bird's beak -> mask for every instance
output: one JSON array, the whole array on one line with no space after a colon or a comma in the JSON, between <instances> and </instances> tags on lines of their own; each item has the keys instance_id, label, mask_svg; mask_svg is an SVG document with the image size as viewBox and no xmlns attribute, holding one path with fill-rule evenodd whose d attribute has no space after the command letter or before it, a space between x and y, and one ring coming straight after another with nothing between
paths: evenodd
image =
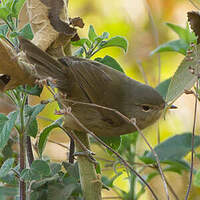
<instances>
[{"instance_id":1,"label":"bird's beak","mask_svg":"<svg viewBox=\"0 0 200 200\"><path fill-rule=\"evenodd\" d=\"M172 105L168 108L171 109L177 109L178 107L174 105Z\"/></svg>"}]
</instances>

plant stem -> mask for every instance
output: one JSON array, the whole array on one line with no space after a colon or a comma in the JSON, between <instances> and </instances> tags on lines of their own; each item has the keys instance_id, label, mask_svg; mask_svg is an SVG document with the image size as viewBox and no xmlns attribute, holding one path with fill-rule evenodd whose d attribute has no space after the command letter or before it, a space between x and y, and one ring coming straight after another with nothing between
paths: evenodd
<instances>
[{"instance_id":1,"label":"plant stem","mask_svg":"<svg viewBox=\"0 0 200 200\"><path fill-rule=\"evenodd\" d=\"M90 162L88 158L84 156L79 156L77 160L78 160L78 162L80 177L81 186L83 191L84 199L87 200L101 200L101 190L102 186L101 181L96 172L94 165L92 162ZM76 134L83 144L89 149L89 140L88 135L84 133L76 132ZM82 149L79 144L75 141L76 149L77 152L82 152Z\"/></svg>"},{"instance_id":2,"label":"plant stem","mask_svg":"<svg viewBox=\"0 0 200 200\"><path fill-rule=\"evenodd\" d=\"M26 136L25 138L24 123L24 108L27 96L26 94L22 95L22 103L18 102L20 103L19 108L20 106L20 116L21 128L19 136L19 146L20 152L19 156L20 168L20 172L26 167L26 163L25 148L25 142ZM22 180L20 180L20 200L26 200L26 183Z\"/></svg>"},{"instance_id":3,"label":"plant stem","mask_svg":"<svg viewBox=\"0 0 200 200\"><path fill-rule=\"evenodd\" d=\"M34 160L34 158L32 148L31 140L30 136L27 136L26 138L27 152L27 156L28 162L30 167L31 165Z\"/></svg>"},{"instance_id":4,"label":"plant stem","mask_svg":"<svg viewBox=\"0 0 200 200\"><path fill-rule=\"evenodd\" d=\"M19 157L20 155L19 161L20 159L20 173L25 167L25 140L24 142L25 138L23 133L20 133L19 140L20 153ZM26 183L24 181L20 180L20 200L26 200Z\"/></svg>"}]
</instances>

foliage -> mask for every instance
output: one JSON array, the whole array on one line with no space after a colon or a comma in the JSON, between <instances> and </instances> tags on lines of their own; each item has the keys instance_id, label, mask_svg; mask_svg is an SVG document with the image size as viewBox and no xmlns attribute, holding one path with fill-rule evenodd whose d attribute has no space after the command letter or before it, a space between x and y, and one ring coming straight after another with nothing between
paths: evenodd
<instances>
[{"instance_id":1,"label":"foliage","mask_svg":"<svg viewBox=\"0 0 200 200\"><path fill-rule=\"evenodd\" d=\"M58 200L62 200L71 198L79 200L83 199L77 162L73 164L65 162L61 163L55 163L45 158L43 154L48 138L52 130L58 128L62 128L62 118L58 119L47 126L39 133L37 118L40 113L47 105L42 103L32 106L28 105L27 100L30 95L40 96L43 88L36 85L34 87L26 86L21 86L6 93L16 106L16 111L9 113L8 115L0 114L0 189L0 199L4 199L9 196L19 198L19 193L18 189L20 180L25 182L29 191L27 191L28 198L32 200L37 200L41 199L48 200L54 199ZM179 36L179 40L170 41L157 47L151 54L169 51L174 51L187 56L179 66L174 76L160 83L156 88L169 105L182 94L185 89L190 89L198 77L188 69L190 66L194 66L194 71L198 71L199 49L199 45L191 48L189 43L196 43L196 38L194 33L190 31L188 24L185 29L175 24L167 23L166 25ZM181 133L166 140L154 147L154 149L164 167L163 171L168 171L180 174L190 169L189 163L185 160L185 156L191 152L191 143L192 137L191 133ZM32 39L33 35L30 24L26 24L21 30L18 26L18 17L25 0L8 0L0 2L0 18L6 23L0 26L0 37L10 43L16 49L19 47L18 36L22 36L28 39ZM152 171L144 178L148 182L156 176L159 175L154 156L151 152L145 152L144 155L136 155L136 145L139 133L135 132L130 134L119 137L107 138L100 138L106 143L121 154L131 165L134 165L137 157L141 163L140 173L142 173L146 164L151 165ZM122 49L126 52L128 47L128 42L124 37L118 36L109 38L109 32L104 32L100 35L97 34L93 26L91 24L88 31L88 38L83 38L72 43L77 49L73 54L74 56L83 57L90 59L98 52L103 49L109 47L118 47ZM108 176L102 176L103 188L107 189L111 188L123 199L139 199L145 191L145 186L132 172L128 173L128 180L130 187L126 192L116 186L115 181L124 173L117 167L121 164L117 161L111 160L111 164L114 170L115 174ZM18 163L17 154L12 149L12 144L23 138L23 135L39 139L35 147L39 158L35 160L28 166L22 169ZM123 73L125 72L118 62L112 56L106 55L102 58L95 58L95 60ZM200 187L199 176L200 178L200 170L194 170L195 176L194 184ZM195 136L194 148L200 147L199 136ZM96 172L101 173L101 168L104 163L101 161ZM140 190L136 192L136 183L140 184ZM12 136L13 130L17 131L17 137ZM24 145L19 142L20 147ZM188 54L188 50L193 50Z\"/></svg>"}]
</instances>

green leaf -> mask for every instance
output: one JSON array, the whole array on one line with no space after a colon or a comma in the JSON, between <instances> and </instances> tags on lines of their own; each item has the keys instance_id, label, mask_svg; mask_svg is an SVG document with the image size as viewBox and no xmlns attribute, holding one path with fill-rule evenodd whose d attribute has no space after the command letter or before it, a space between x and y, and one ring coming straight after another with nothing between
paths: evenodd
<instances>
[{"instance_id":1,"label":"green leaf","mask_svg":"<svg viewBox=\"0 0 200 200\"><path fill-rule=\"evenodd\" d=\"M86 42L87 46L91 46L91 42L86 38L81 38L80 40L71 42L72 45L75 46L84 46L84 45Z\"/></svg>"},{"instance_id":2,"label":"green leaf","mask_svg":"<svg viewBox=\"0 0 200 200\"><path fill-rule=\"evenodd\" d=\"M112 148L115 150L118 150L120 146L121 142L121 137L119 136L105 137L101 137L103 136L99 137L107 144ZM108 151L110 152L109 149Z\"/></svg>"},{"instance_id":3,"label":"green leaf","mask_svg":"<svg viewBox=\"0 0 200 200\"><path fill-rule=\"evenodd\" d=\"M8 16L10 15L10 10L6 7L2 6L1 8L0 6L0 19L2 19L6 21Z\"/></svg>"},{"instance_id":4,"label":"green leaf","mask_svg":"<svg viewBox=\"0 0 200 200\"><path fill-rule=\"evenodd\" d=\"M1 25L0 28L0 38L5 37L6 37L6 36L8 32L8 25L7 24L5 25Z\"/></svg>"},{"instance_id":5,"label":"green leaf","mask_svg":"<svg viewBox=\"0 0 200 200\"><path fill-rule=\"evenodd\" d=\"M192 31L191 33L188 25L188 23L186 27L187 28L184 28L180 26L170 23L166 23L166 25L170 28L176 33L178 34L179 38L184 40L189 44L195 41L196 41L196 37L194 33Z\"/></svg>"},{"instance_id":6,"label":"green leaf","mask_svg":"<svg viewBox=\"0 0 200 200\"><path fill-rule=\"evenodd\" d=\"M166 101L167 103L175 101L177 98L183 94L185 90L188 90L192 88L197 78L196 75L195 75L191 73L189 68L191 67L194 68L195 73L196 73L200 70L198 66L199 66L199 62L200 56L199 58L200 52L200 45L198 45L194 48L197 49L185 57L179 66L177 70L171 80L168 90L166 98Z\"/></svg>"},{"instance_id":7,"label":"green leaf","mask_svg":"<svg viewBox=\"0 0 200 200\"><path fill-rule=\"evenodd\" d=\"M102 176L102 178L101 179L104 184L109 187L113 187L113 183L121 174L122 176L122 172L120 172L111 178L105 177L107 176Z\"/></svg>"},{"instance_id":8,"label":"green leaf","mask_svg":"<svg viewBox=\"0 0 200 200\"><path fill-rule=\"evenodd\" d=\"M48 126L43 129L40 135L38 145L38 151L40 155L41 156L43 152L46 145L47 140L50 133L54 128L57 128L61 126L59 125L61 125L63 121L61 117L60 119L57 120Z\"/></svg>"},{"instance_id":9,"label":"green leaf","mask_svg":"<svg viewBox=\"0 0 200 200\"><path fill-rule=\"evenodd\" d=\"M49 165L47 164L48 163L42 160L34 160L31 166L31 171L37 172L37 173L43 177L48 176L50 173L51 172L50 169Z\"/></svg>"},{"instance_id":10,"label":"green leaf","mask_svg":"<svg viewBox=\"0 0 200 200\"><path fill-rule=\"evenodd\" d=\"M97 37L97 34L96 34L93 26L91 24L89 27L88 35L88 39L89 37L90 41L94 42L96 37Z\"/></svg>"},{"instance_id":11,"label":"green leaf","mask_svg":"<svg viewBox=\"0 0 200 200\"><path fill-rule=\"evenodd\" d=\"M10 158L6 160L3 164L0 169L0 178L6 176L11 169L13 165L15 159L14 158Z\"/></svg>"},{"instance_id":12,"label":"green leaf","mask_svg":"<svg viewBox=\"0 0 200 200\"><path fill-rule=\"evenodd\" d=\"M14 196L18 194L18 189L19 191L18 187L9 187L11 186L8 187L4 186L0 186L0 193L1 195L10 196Z\"/></svg>"},{"instance_id":13,"label":"green leaf","mask_svg":"<svg viewBox=\"0 0 200 200\"><path fill-rule=\"evenodd\" d=\"M79 184L72 184L64 185L60 183L56 183L56 184L49 185L48 188L48 195L47 199L50 200L62 200L69 199L70 195L71 197L72 192L76 190L78 185Z\"/></svg>"},{"instance_id":14,"label":"green leaf","mask_svg":"<svg viewBox=\"0 0 200 200\"><path fill-rule=\"evenodd\" d=\"M166 99L166 97L169 85L171 81L171 78L169 78L159 84L155 89L158 91L163 98L164 99Z\"/></svg>"},{"instance_id":15,"label":"green leaf","mask_svg":"<svg viewBox=\"0 0 200 200\"><path fill-rule=\"evenodd\" d=\"M200 168L195 175L194 180L194 185L198 187L200 187Z\"/></svg>"},{"instance_id":16,"label":"green leaf","mask_svg":"<svg viewBox=\"0 0 200 200\"><path fill-rule=\"evenodd\" d=\"M31 136L35 138L38 132L38 124L36 119L35 119L29 124L27 132L27 135Z\"/></svg>"},{"instance_id":17,"label":"green leaf","mask_svg":"<svg viewBox=\"0 0 200 200\"><path fill-rule=\"evenodd\" d=\"M7 143L11 132L13 127L14 127L16 119L17 119L18 112L14 112L10 113L7 117L5 115L1 114L0 115L0 150L2 150L4 148Z\"/></svg>"},{"instance_id":18,"label":"green leaf","mask_svg":"<svg viewBox=\"0 0 200 200\"><path fill-rule=\"evenodd\" d=\"M184 160L177 160L175 161L172 160L168 161L164 161L161 163L167 164L169 165L162 170L167 171L171 171L177 173L181 175L182 173L182 171L189 171L190 169L190 165Z\"/></svg>"},{"instance_id":19,"label":"green leaf","mask_svg":"<svg viewBox=\"0 0 200 200\"><path fill-rule=\"evenodd\" d=\"M77 181L78 180L80 179L79 173L78 162L77 162L73 164L65 162L62 163L63 166L70 176L74 177Z\"/></svg>"},{"instance_id":20,"label":"green leaf","mask_svg":"<svg viewBox=\"0 0 200 200\"><path fill-rule=\"evenodd\" d=\"M122 68L116 60L110 56L107 55L103 58L95 58L95 61L97 61L110 67L124 73L123 69Z\"/></svg>"},{"instance_id":21,"label":"green leaf","mask_svg":"<svg viewBox=\"0 0 200 200\"><path fill-rule=\"evenodd\" d=\"M82 57L83 57L84 49L81 47L79 48L74 52L73 51L73 56Z\"/></svg>"},{"instance_id":22,"label":"green leaf","mask_svg":"<svg viewBox=\"0 0 200 200\"><path fill-rule=\"evenodd\" d=\"M189 46L190 45L183 40L181 39L177 40L170 41L166 43L162 44L159 46L149 54L152 55L156 53L164 52L173 51L180 53L184 55L186 55L186 52Z\"/></svg>"},{"instance_id":23,"label":"green leaf","mask_svg":"<svg viewBox=\"0 0 200 200\"><path fill-rule=\"evenodd\" d=\"M110 39L106 41L102 41L99 45L99 48L102 49L107 47L111 47L115 46L113 47L118 47L122 48L125 52L127 51L128 43L126 39L124 37L120 36L117 36L113 37Z\"/></svg>"},{"instance_id":24,"label":"green leaf","mask_svg":"<svg viewBox=\"0 0 200 200\"><path fill-rule=\"evenodd\" d=\"M158 156L161 162L166 161L175 160L173 161L180 160L190 152L191 152L191 148L192 134L190 133L184 133L180 135L176 135L166 140L155 147L154 149ZM197 148L199 145L200 147L200 136L195 136L194 148ZM148 152L145 157L152 159L153 162L155 162L155 160L154 156L152 152Z\"/></svg>"},{"instance_id":25,"label":"green leaf","mask_svg":"<svg viewBox=\"0 0 200 200\"><path fill-rule=\"evenodd\" d=\"M27 182L32 180L32 176L31 178L32 174L31 176L31 170L29 169L23 169L20 175L20 178L24 180L23 181Z\"/></svg>"},{"instance_id":26,"label":"green leaf","mask_svg":"<svg viewBox=\"0 0 200 200\"><path fill-rule=\"evenodd\" d=\"M53 176L58 173L61 169L61 164L57 163L50 163L51 175Z\"/></svg>"},{"instance_id":27,"label":"green leaf","mask_svg":"<svg viewBox=\"0 0 200 200\"><path fill-rule=\"evenodd\" d=\"M20 36L30 40L32 40L34 36L32 30L32 29L30 24L26 24L18 33L18 36Z\"/></svg>"},{"instance_id":28,"label":"green leaf","mask_svg":"<svg viewBox=\"0 0 200 200\"><path fill-rule=\"evenodd\" d=\"M41 86L36 85L32 87L28 85L27 84L26 88L22 87L20 87L20 91L24 92L31 95L38 96L40 97L40 95L43 89L43 87L39 87Z\"/></svg>"},{"instance_id":29,"label":"green leaf","mask_svg":"<svg viewBox=\"0 0 200 200\"><path fill-rule=\"evenodd\" d=\"M15 0L12 8L12 17L16 17L17 18L26 0Z\"/></svg>"},{"instance_id":30,"label":"green leaf","mask_svg":"<svg viewBox=\"0 0 200 200\"><path fill-rule=\"evenodd\" d=\"M109 35L109 33L107 32L103 32L103 34L102 35L95 38L95 41L100 42L105 39L108 39Z\"/></svg>"},{"instance_id":31,"label":"green leaf","mask_svg":"<svg viewBox=\"0 0 200 200\"><path fill-rule=\"evenodd\" d=\"M26 109L26 116L30 117L31 121L35 119L40 112L45 108L46 104L37 104L39 105L31 106L27 106Z\"/></svg>"}]
</instances>

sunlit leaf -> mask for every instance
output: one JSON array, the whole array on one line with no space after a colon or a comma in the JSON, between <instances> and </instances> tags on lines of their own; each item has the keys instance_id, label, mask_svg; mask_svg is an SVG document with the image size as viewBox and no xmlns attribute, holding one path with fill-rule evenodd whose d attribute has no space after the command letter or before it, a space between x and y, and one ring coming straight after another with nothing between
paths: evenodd
<instances>
[{"instance_id":1,"label":"sunlit leaf","mask_svg":"<svg viewBox=\"0 0 200 200\"><path fill-rule=\"evenodd\" d=\"M193 52L187 55L183 60L179 66L177 70L171 80L168 90L166 98L166 102L169 103L170 101L170 103L177 99L179 96L183 94L185 90L189 90L194 84L197 78L196 75L192 74L190 70L191 66L193 68L195 73L196 73L200 70L198 66L199 66L199 62L200 56L199 57L200 51L200 45L197 45L193 51Z\"/></svg>"},{"instance_id":2,"label":"sunlit leaf","mask_svg":"<svg viewBox=\"0 0 200 200\"><path fill-rule=\"evenodd\" d=\"M6 7L0 7L0 19L7 20L7 18L10 14L10 10Z\"/></svg>"},{"instance_id":3,"label":"sunlit leaf","mask_svg":"<svg viewBox=\"0 0 200 200\"><path fill-rule=\"evenodd\" d=\"M26 0L15 0L12 8L12 16L14 17L18 17L19 14Z\"/></svg>"},{"instance_id":4,"label":"sunlit leaf","mask_svg":"<svg viewBox=\"0 0 200 200\"><path fill-rule=\"evenodd\" d=\"M100 49L108 47L118 47L122 48L125 52L127 51L128 43L128 42L124 37L120 36L117 36L113 37L110 39L106 41L102 41L99 46Z\"/></svg>"},{"instance_id":5,"label":"sunlit leaf","mask_svg":"<svg viewBox=\"0 0 200 200\"><path fill-rule=\"evenodd\" d=\"M91 46L91 42L86 38L81 38L80 40L71 42L73 46L84 46L85 42L87 45L87 46Z\"/></svg>"},{"instance_id":6,"label":"sunlit leaf","mask_svg":"<svg viewBox=\"0 0 200 200\"><path fill-rule=\"evenodd\" d=\"M168 79L160 83L155 89L159 92L161 96L165 99L167 94L168 89L171 79L171 78Z\"/></svg>"},{"instance_id":7,"label":"sunlit leaf","mask_svg":"<svg viewBox=\"0 0 200 200\"><path fill-rule=\"evenodd\" d=\"M184 40L189 44L195 41L196 39L196 37L194 33L190 31L189 27L187 24L186 28L181 27L181 26L170 23L166 23L167 26L171 28L174 32L178 34L179 38Z\"/></svg>"},{"instance_id":8,"label":"sunlit leaf","mask_svg":"<svg viewBox=\"0 0 200 200\"><path fill-rule=\"evenodd\" d=\"M110 66L112 68L124 73L123 69L122 68L118 62L113 58L110 56L107 55L103 58L95 58L95 61L97 61L106 65Z\"/></svg>"},{"instance_id":9,"label":"sunlit leaf","mask_svg":"<svg viewBox=\"0 0 200 200\"><path fill-rule=\"evenodd\" d=\"M30 24L26 24L18 33L18 36L20 36L30 40L32 40L34 36L32 30L32 29Z\"/></svg>"},{"instance_id":10,"label":"sunlit leaf","mask_svg":"<svg viewBox=\"0 0 200 200\"><path fill-rule=\"evenodd\" d=\"M93 26L91 24L89 27L88 37L90 40L90 41L94 42L96 37L97 37L97 35L95 31Z\"/></svg>"},{"instance_id":11,"label":"sunlit leaf","mask_svg":"<svg viewBox=\"0 0 200 200\"><path fill-rule=\"evenodd\" d=\"M43 152L46 145L47 140L50 133L54 128L58 128L62 123L63 122L62 118L61 118L57 120L48 126L43 129L40 135L38 145L38 151L41 156Z\"/></svg>"},{"instance_id":12,"label":"sunlit leaf","mask_svg":"<svg viewBox=\"0 0 200 200\"><path fill-rule=\"evenodd\" d=\"M172 51L180 53L184 55L185 55L187 50L189 46L187 42L181 39L180 40L176 40L170 41L166 43L162 44L155 49L149 54L152 55L156 53L165 52Z\"/></svg>"},{"instance_id":13,"label":"sunlit leaf","mask_svg":"<svg viewBox=\"0 0 200 200\"><path fill-rule=\"evenodd\" d=\"M73 51L73 56L82 57L83 57L84 50L83 47L78 48L74 53Z\"/></svg>"},{"instance_id":14,"label":"sunlit leaf","mask_svg":"<svg viewBox=\"0 0 200 200\"><path fill-rule=\"evenodd\" d=\"M192 134L190 133L184 133L182 134L173 136L157 145L154 149L158 156L160 161L162 162L164 161L168 161L172 160L173 161L180 160L190 152L191 152L192 136ZM196 148L200 146L200 136L195 136L194 148ZM144 156L155 162L155 160L154 156L152 152L149 152Z\"/></svg>"},{"instance_id":15,"label":"sunlit leaf","mask_svg":"<svg viewBox=\"0 0 200 200\"><path fill-rule=\"evenodd\" d=\"M115 150L118 150L120 146L121 142L121 137L119 136L105 137L101 136L100 139L106 143L108 145ZM113 153L111 152L108 150L109 153Z\"/></svg>"}]
</instances>

